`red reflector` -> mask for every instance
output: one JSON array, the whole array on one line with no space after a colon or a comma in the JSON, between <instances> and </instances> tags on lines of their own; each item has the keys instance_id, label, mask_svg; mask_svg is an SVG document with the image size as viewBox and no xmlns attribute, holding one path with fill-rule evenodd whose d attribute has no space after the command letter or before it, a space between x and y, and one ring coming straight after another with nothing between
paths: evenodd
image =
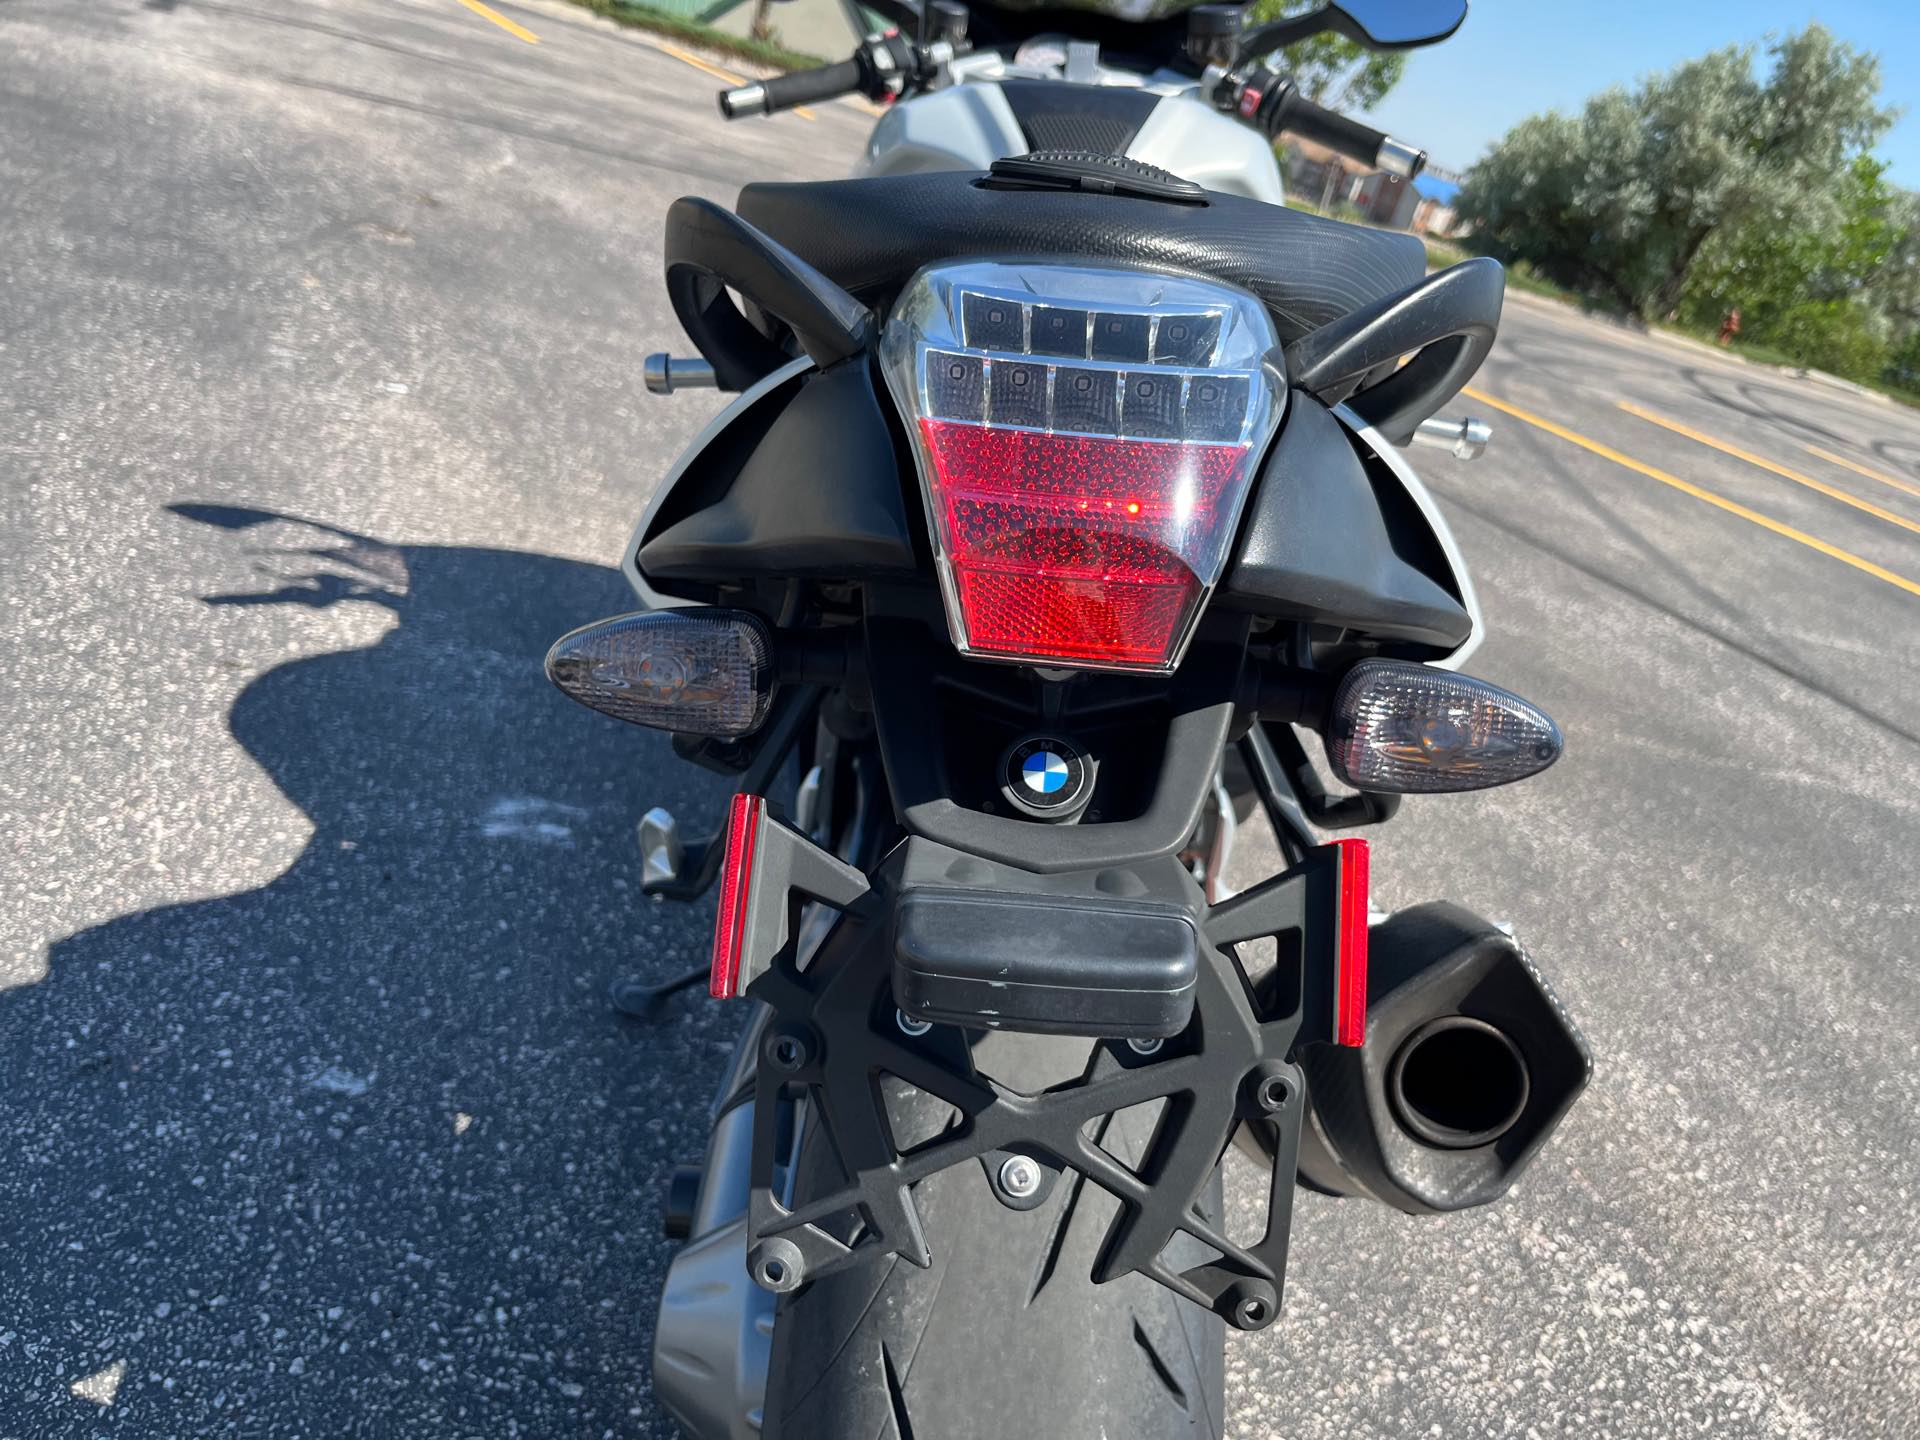
<instances>
[{"instance_id":1,"label":"red reflector","mask_svg":"<svg viewBox=\"0 0 1920 1440\"><path fill-rule=\"evenodd\" d=\"M1366 1030L1370 851L1366 839L1351 838L1332 841L1339 853L1338 929L1335 995L1335 1040L1339 1045L1358 1047L1364 1043Z\"/></svg>"},{"instance_id":2,"label":"red reflector","mask_svg":"<svg viewBox=\"0 0 1920 1440\"><path fill-rule=\"evenodd\" d=\"M955 580L971 646L984 653L1154 665L1162 661L1200 588L1196 579L1170 585L1128 584L956 568Z\"/></svg>"},{"instance_id":3,"label":"red reflector","mask_svg":"<svg viewBox=\"0 0 1920 1440\"><path fill-rule=\"evenodd\" d=\"M1191 535L1209 535L1230 522L1246 451L1238 445L1139 440L994 428L923 418L967 645L973 650L1005 656L1151 666L1170 662L1206 586L1177 548Z\"/></svg>"},{"instance_id":4,"label":"red reflector","mask_svg":"<svg viewBox=\"0 0 1920 1440\"><path fill-rule=\"evenodd\" d=\"M733 797L730 808L724 865L720 880L720 897L710 965L710 996L723 999L736 997L750 898L756 840L764 807L763 796L740 792Z\"/></svg>"}]
</instances>

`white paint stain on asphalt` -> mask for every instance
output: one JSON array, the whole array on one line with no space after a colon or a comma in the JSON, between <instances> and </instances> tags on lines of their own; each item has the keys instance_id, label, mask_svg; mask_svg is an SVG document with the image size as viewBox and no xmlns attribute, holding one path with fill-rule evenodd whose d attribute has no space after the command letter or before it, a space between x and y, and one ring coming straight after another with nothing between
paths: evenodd
<instances>
[{"instance_id":1,"label":"white paint stain on asphalt","mask_svg":"<svg viewBox=\"0 0 1920 1440\"><path fill-rule=\"evenodd\" d=\"M330 1065L313 1077L309 1083L314 1088L349 1097L357 1097L364 1094L370 1087L375 1075L359 1076L338 1065Z\"/></svg>"},{"instance_id":2,"label":"white paint stain on asphalt","mask_svg":"<svg viewBox=\"0 0 1920 1440\"><path fill-rule=\"evenodd\" d=\"M482 818L481 831L487 838L510 839L537 844L573 846L573 824L584 820L588 813L582 808L535 797L499 797L491 803Z\"/></svg>"}]
</instances>

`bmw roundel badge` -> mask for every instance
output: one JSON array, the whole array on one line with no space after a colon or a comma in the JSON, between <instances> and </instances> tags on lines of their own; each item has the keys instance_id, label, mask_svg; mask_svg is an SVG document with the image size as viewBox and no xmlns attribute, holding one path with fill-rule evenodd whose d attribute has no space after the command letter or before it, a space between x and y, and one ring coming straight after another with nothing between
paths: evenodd
<instances>
[{"instance_id":1,"label":"bmw roundel badge","mask_svg":"<svg viewBox=\"0 0 1920 1440\"><path fill-rule=\"evenodd\" d=\"M1026 757L1022 764L1022 781L1030 791L1041 796L1051 796L1065 789L1069 782L1069 767L1066 759L1056 751L1048 749L1036 751Z\"/></svg>"},{"instance_id":2,"label":"bmw roundel badge","mask_svg":"<svg viewBox=\"0 0 1920 1440\"><path fill-rule=\"evenodd\" d=\"M1091 796L1094 767L1085 752L1075 745L1056 736L1029 737L1013 746L1003 759L1002 795L1017 809L1035 817L1058 820L1075 818Z\"/></svg>"}]
</instances>

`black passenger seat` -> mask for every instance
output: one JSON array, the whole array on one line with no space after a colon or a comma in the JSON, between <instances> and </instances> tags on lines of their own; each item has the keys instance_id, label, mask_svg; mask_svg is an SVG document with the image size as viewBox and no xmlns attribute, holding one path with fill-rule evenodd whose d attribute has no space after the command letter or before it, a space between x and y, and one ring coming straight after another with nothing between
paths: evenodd
<instances>
[{"instance_id":1,"label":"black passenger seat","mask_svg":"<svg viewBox=\"0 0 1920 1440\"><path fill-rule=\"evenodd\" d=\"M942 172L836 181L750 184L741 191L737 213L883 315L911 275L930 262L959 258L1034 259L1155 269L1216 279L1251 292L1270 308L1283 344L1354 311L1417 284L1425 277L1425 249L1416 237L1358 227L1239 196L1208 192L1203 203L1177 203L1134 195L992 185L978 172Z\"/></svg>"}]
</instances>

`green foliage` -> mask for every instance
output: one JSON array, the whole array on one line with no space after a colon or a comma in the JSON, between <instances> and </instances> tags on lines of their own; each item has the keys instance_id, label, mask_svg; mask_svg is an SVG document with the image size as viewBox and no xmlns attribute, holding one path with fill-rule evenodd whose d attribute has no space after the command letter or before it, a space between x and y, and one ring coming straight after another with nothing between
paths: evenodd
<instances>
[{"instance_id":1,"label":"green foliage","mask_svg":"<svg viewBox=\"0 0 1920 1440\"><path fill-rule=\"evenodd\" d=\"M1783 351L1804 365L1862 379L1879 375L1889 359L1888 328L1868 296L1869 285L1906 238L1908 219L1904 198L1884 181L1884 165L1865 155L1856 158L1835 188L1831 223L1821 227L1768 217L1764 222L1722 228L1705 245L1682 298L1682 319L1699 327L1717 327L1728 311L1740 310L1742 338Z\"/></svg>"},{"instance_id":2,"label":"green foliage","mask_svg":"<svg viewBox=\"0 0 1920 1440\"><path fill-rule=\"evenodd\" d=\"M1284 71L1307 97L1322 105L1339 110L1371 108L1384 98L1405 74L1405 52L1379 53L1367 51L1352 41L1331 33L1323 33L1286 48ZM1248 27L1321 7L1320 0L1256 0L1249 13Z\"/></svg>"},{"instance_id":3,"label":"green foliage","mask_svg":"<svg viewBox=\"0 0 1920 1440\"><path fill-rule=\"evenodd\" d=\"M1865 287L1864 298L1904 336L1920 326L1920 197L1911 192L1892 190L1886 220L1896 234L1892 248Z\"/></svg>"},{"instance_id":4,"label":"green foliage","mask_svg":"<svg viewBox=\"0 0 1920 1440\"><path fill-rule=\"evenodd\" d=\"M789 50L775 41L738 36L692 20L625 0L571 0L576 4L620 24L694 42L707 49L787 71L814 67L825 63L821 58Z\"/></svg>"},{"instance_id":5,"label":"green foliage","mask_svg":"<svg viewBox=\"0 0 1920 1440\"><path fill-rule=\"evenodd\" d=\"M1909 390L1920 391L1920 329L1915 329L1890 353L1883 372L1885 379L1893 385Z\"/></svg>"},{"instance_id":6,"label":"green foliage","mask_svg":"<svg viewBox=\"0 0 1920 1440\"><path fill-rule=\"evenodd\" d=\"M1885 131L1894 115L1878 105L1878 59L1845 45L1817 24L1771 44L1769 71L1760 77L1753 47L1728 47L1644 80L1631 90L1616 87L1593 97L1578 117L1555 113L1530 118L1514 128L1470 173L1456 206L1495 254L1530 261L1547 279L1592 293L1639 317L1665 316L1679 307L1702 251L1724 231L1831 234L1846 225L1843 189L1853 161ZM1834 325L1810 323L1809 333L1834 333Z\"/></svg>"},{"instance_id":7,"label":"green foliage","mask_svg":"<svg viewBox=\"0 0 1920 1440\"><path fill-rule=\"evenodd\" d=\"M1891 351L1870 310L1855 299L1805 302L1787 309L1764 337L1802 365L1841 376L1870 380L1880 376L1886 367Z\"/></svg>"}]
</instances>

